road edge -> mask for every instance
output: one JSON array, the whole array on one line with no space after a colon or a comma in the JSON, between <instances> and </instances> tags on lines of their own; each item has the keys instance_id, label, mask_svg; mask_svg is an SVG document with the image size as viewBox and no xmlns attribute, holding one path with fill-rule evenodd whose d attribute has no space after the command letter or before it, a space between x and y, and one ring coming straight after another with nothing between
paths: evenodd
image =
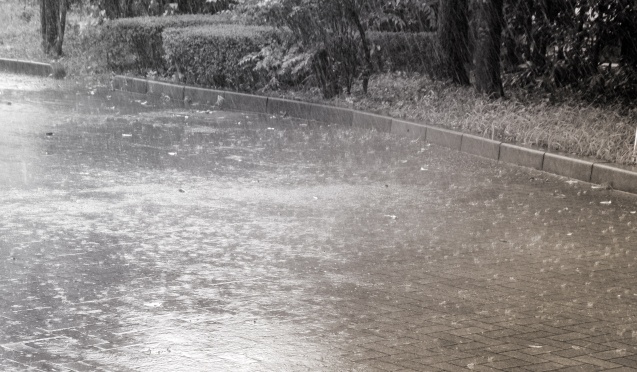
<instances>
[{"instance_id":1,"label":"road edge","mask_svg":"<svg viewBox=\"0 0 637 372\"><path fill-rule=\"evenodd\" d=\"M203 88L131 77L116 75L113 79L112 89L135 93L161 95L167 96L174 100L190 103L213 104L222 109L275 114L327 123L368 129L421 139L429 143L449 148L472 155L543 171L549 173L588 182L607 185L616 190L637 194L637 167L623 166L594 159L582 159L568 155L489 139L448 129L361 111L317 104L307 102Z\"/></svg>"}]
</instances>

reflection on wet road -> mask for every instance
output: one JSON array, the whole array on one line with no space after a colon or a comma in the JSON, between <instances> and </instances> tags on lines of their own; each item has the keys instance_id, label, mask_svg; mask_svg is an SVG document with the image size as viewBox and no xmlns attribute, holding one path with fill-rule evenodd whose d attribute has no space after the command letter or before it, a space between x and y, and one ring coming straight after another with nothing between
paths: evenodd
<instances>
[{"instance_id":1,"label":"reflection on wet road","mask_svg":"<svg viewBox=\"0 0 637 372\"><path fill-rule=\"evenodd\" d=\"M501 164L413 141L387 135L257 115L216 111L206 107L180 108L159 100L107 91L57 92L5 88L0 95L0 371L304 371L607 370L637 367L636 266L637 197L521 168Z\"/></svg>"}]
</instances>

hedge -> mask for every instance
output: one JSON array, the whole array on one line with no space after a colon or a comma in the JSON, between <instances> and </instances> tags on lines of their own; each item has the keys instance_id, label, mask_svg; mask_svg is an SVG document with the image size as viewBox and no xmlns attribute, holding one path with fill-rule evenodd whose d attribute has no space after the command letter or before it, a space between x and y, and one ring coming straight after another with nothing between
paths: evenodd
<instances>
[{"instance_id":1,"label":"hedge","mask_svg":"<svg viewBox=\"0 0 637 372\"><path fill-rule=\"evenodd\" d=\"M189 84L222 88L228 88L240 91L253 91L264 84L264 77L250 66L240 66L239 61L246 55L257 52L264 46L278 33L272 27L221 24L213 27L207 26L166 29L163 34L165 58L169 65L175 68L182 77L182 81Z\"/></svg>"},{"instance_id":2,"label":"hedge","mask_svg":"<svg viewBox=\"0 0 637 372\"><path fill-rule=\"evenodd\" d=\"M369 32L367 35L373 47L373 61L376 71L408 71L426 73L432 76L439 76L442 72L444 67L442 63L438 41L435 33L414 33L392 32Z\"/></svg>"},{"instance_id":3,"label":"hedge","mask_svg":"<svg viewBox=\"0 0 637 372\"><path fill-rule=\"evenodd\" d=\"M104 47L107 52L107 63L110 68L116 71L135 70L142 72L146 70L165 70L162 33L165 29L174 28L182 28L195 26L225 24L234 22L227 13L219 13L214 15L184 15L160 17L144 17L124 18L111 21L104 26L102 32Z\"/></svg>"}]
</instances>

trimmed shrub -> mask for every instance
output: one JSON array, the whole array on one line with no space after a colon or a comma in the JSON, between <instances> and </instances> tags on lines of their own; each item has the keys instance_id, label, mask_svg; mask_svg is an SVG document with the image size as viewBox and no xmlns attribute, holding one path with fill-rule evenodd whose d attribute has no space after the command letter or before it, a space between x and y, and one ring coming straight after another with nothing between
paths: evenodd
<instances>
[{"instance_id":1,"label":"trimmed shrub","mask_svg":"<svg viewBox=\"0 0 637 372\"><path fill-rule=\"evenodd\" d=\"M174 28L165 30L163 34L165 57L168 64L175 69L182 82L191 84L221 88L229 88L241 91L252 91L265 84L267 78L257 71L251 66L239 63L246 55L260 51L276 34L275 29L261 26L225 25L220 24L213 27L207 26L184 28Z\"/></svg>"},{"instance_id":2,"label":"trimmed shrub","mask_svg":"<svg viewBox=\"0 0 637 372\"><path fill-rule=\"evenodd\" d=\"M140 17L119 19L106 23L103 29L102 35L107 54L107 63L110 68L116 71L136 70L142 72L149 70L165 71L162 33L165 29L174 28L182 28L195 26L225 24L234 22L226 12L213 15L186 15L159 17Z\"/></svg>"},{"instance_id":3,"label":"trimmed shrub","mask_svg":"<svg viewBox=\"0 0 637 372\"><path fill-rule=\"evenodd\" d=\"M440 76L444 67L440 55L438 40L435 33L414 33L392 32L369 32L367 36L373 46L373 60L375 71L401 71L427 73L431 78Z\"/></svg>"}]
</instances>

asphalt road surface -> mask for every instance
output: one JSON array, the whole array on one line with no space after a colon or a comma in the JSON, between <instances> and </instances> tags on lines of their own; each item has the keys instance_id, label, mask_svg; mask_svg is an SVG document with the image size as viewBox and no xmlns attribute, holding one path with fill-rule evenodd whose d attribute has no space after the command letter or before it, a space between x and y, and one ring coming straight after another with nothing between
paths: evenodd
<instances>
[{"instance_id":1,"label":"asphalt road surface","mask_svg":"<svg viewBox=\"0 0 637 372\"><path fill-rule=\"evenodd\" d=\"M92 88L58 87L55 82L0 74L0 370L7 371L560 371L635 370L637 366L637 197L575 181L383 134L260 115L216 111L209 107L180 108L162 100Z\"/></svg>"}]
</instances>

